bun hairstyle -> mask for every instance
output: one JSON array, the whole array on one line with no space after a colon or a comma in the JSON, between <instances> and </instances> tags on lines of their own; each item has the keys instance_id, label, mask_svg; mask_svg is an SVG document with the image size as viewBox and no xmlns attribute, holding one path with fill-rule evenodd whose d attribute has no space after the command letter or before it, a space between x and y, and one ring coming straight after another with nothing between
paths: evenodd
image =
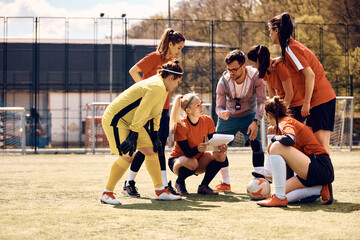
<instances>
[{"instance_id":1,"label":"bun hairstyle","mask_svg":"<svg viewBox=\"0 0 360 240\"><path fill-rule=\"evenodd\" d=\"M178 60L172 60L174 61L170 61L162 65L162 69L158 71L163 79L169 76L170 75L174 75L175 78L173 79L175 80L178 78L183 76L183 69ZM168 70L170 71L165 71Z\"/></svg>"},{"instance_id":2,"label":"bun hairstyle","mask_svg":"<svg viewBox=\"0 0 360 240\"><path fill-rule=\"evenodd\" d=\"M270 114L275 118L276 122L276 126L278 125L278 121L282 118L288 115L287 112L288 111L284 101L282 98L281 100L279 96L275 96L272 98L267 100L265 104L265 112L268 114Z\"/></svg>"},{"instance_id":3,"label":"bun hairstyle","mask_svg":"<svg viewBox=\"0 0 360 240\"><path fill-rule=\"evenodd\" d=\"M270 20L268 22L268 26L273 30L278 29L279 33L278 32L278 37L281 48L283 60L285 63L285 50L287 46L291 36L293 32L293 24L291 18L291 16L286 12L276 16Z\"/></svg>"},{"instance_id":4,"label":"bun hairstyle","mask_svg":"<svg viewBox=\"0 0 360 240\"><path fill-rule=\"evenodd\" d=\"M247 58L252 61L257 62L258 60L259 64L258 69L260 78L264 78L265 75L268 71L268 69L270 65L270 53L267 47L262 45L258 45L250 48L249 52L247 54Z\"/></svg>"},{"instance_id":5,"label":"bun hairstyle","mask_svg":"<svg viewBox=\"0 0 360 240\"><path fill-rule=\"evenodd\" d=\"M167 28L163 33L161 39L157 47L157 51L161 54L161 57L162 61L165 61L165 58L169 48L169 43L177 44L181 42L185 42L185 38L182 33L178 31L175 31L171 28Z\"/></svg>"},{"instance_id":6,"label":"bun hairstyle","mask_svg":"<svg viewBox=\"0 0 360 240\"><path fill-rule=\"evenodd\" d=\"M178 123L180 123L181 125L185 124L181 121L181 114L180 116L181 110L184 111L190 106L192 101L198 95L194 92L191 93L188 93L184 95L177 95L174 100L173 102L173 106L171 110L170 119L170 128L172 128Z\"/></svg>"}]
</instances>

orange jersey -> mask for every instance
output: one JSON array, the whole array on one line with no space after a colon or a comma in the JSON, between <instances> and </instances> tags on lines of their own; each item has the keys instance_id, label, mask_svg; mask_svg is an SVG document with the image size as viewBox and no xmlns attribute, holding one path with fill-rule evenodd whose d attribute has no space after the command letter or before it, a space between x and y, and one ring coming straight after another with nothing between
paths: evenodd
<instances>
[{"instance_id":1,"label":"orange jersey","mask_svg":"<svg viewBox=\"0 0 360 240\"><path fill-rule=\"evenodd\" d=\"M206 115L202 115L196 125L192 124L187 117L181 120L184 124L184 127L179 123L175 125L174 130L174 136L175 144L172 151L170 155L173 158L177 157L184 156L184 154L177 142L178 141L183 141L187 140L191 149L197 146L205 140L206 141L209 134L213 134L215 131L215 126L212 118ZM202 153L200 153L193 157L197 159L201 158Z\"/></svg>"},{"instance_id":2,"label":"orange jersey","mask_svg":"<svg viewBox=\"0 0 360 240\"><path fill-rule=\"evenodd\" d=\"M300 71L305 68L310 67L315 75L314 89L313 90L310 106L311 108L327 102L335 98L336 96L334 91L330 83L325 76L325 73L323 67L315 55L306 47L295 40L291 38L287 47L286 48L286 66L289 71L292 81L293 86L299 93L302 98L302 105L304 100L305 92L305 77Z\"/></svg>"},{"instance_id":3,"label":"orange jersey","mask_svg":"<svg viewBox=\"0 0 360 240\"><path fill-rule=\"evenodd\" d=\"M290 78L290 75L284 63L283 62L279 62L272 71L268 74L266 74L263 80L267 82L269 86L275 90L278 96L283 100L285 96L285 92L283 87L282 82L285 81ZM290 108L291 107L301 106L303 102L302 98L293 86L293 90L294 94L293 98L290 104Z\"/></svg>"},{"instance_id":4,"label":"orange jersey","mask_svg":"<svg viewBox=\"0 0 360 240\"><path fill-rule=\"evenodd\" d=\"M165 61L162 61L160 53L156 51L148 54L136 64L141 70L143 74L143 79L146 79L152 76L156 75L158 70L161 70L162 65L166 63L171 60L173 58L165 59ZM169 109L170 107L170 93L169 93L166 100L164 107L164 109Z\"/></svg>"},{"instance_id":5,"label":"orange jersey","mask_svg":"<svg viewBox=\"0 0 360 240\"><path fill-rule=\"evenodd\" d=\"M279 129L282 135L291 134L296 137L296 141L294 147L308 156L324 154L329 154L318 141L313 133L310 128L291 117L283 117L279 122Z\"/></svg>"}]
</instances>

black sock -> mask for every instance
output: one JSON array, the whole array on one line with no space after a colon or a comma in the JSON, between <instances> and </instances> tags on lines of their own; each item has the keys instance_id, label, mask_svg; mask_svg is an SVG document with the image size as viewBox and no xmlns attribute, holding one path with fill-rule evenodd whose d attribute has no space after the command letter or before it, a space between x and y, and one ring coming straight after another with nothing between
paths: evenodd
<instances>
[{"instance_id":1,"label":"black sock","mask_svg":"<svg viewBox=\"0 0 360 240\"><path fill-rule=\"evenodd\" d=\"M252 150L252 156L253 166L256 167L263 167L264 165L264 154L260 140L258 138L254 139L256 140L250 141L250 143Z\"/></svg>"},{"instance_id":2,"label":"black sock","mask_svg":"<svg viewBox=\"0 0 360 240\"><path fill-rule=\"evenodd\" d=\"M131 164L130 169L130 170L134 172L138 172L145 159L145 155L143 154L139 151L137 151Z\"/></svg>"},{"instance_id":3,"label":"black sock","mask_svg":"<svg viewBox=\"0 0 360 240\"><path fill-rule=\"evenodd\" d=\"M158 152L159 159L161 170L164 171L166 170L166 166L165 151L165 147L167 139L168 138L160 138L160 140L162 144L162 148L160 152Z\"/></svg>"},{"instance_id":4,"label":"black sock","mask_svg":"<svg viewBox=\"0 0 360 240\"><path fill-rule=\"evenodd\" d=\"M206 170L204 178L201 184L202 185L208 186L212 180L220 170L223 167L224 163L225 162L219 162L215 160L214 160L210 162L206 168Z\"/></svg>"},{"instance_id":5,"label":"black sock","mask_svg":"<svg viewBox=\"0 0 360 240\"><path fill-rule=\"evenodd\" d=\"M189 168L184 167L180 167L179 170L178 179L177 177L176 183L180 184L184 184L185 183L185 179L190 176L194 174L196 172L192 170L187 169Z\"/></svg>"}]
</instances>

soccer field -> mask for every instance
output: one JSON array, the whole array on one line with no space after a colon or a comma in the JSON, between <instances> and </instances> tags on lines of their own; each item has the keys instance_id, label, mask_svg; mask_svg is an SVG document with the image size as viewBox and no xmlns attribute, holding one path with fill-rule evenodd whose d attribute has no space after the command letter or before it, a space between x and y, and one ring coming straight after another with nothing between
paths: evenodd
<instances>
[{"instance_id":1,"label":"soccer field","mask_svg":"<svg viewBox=\"0 0 360 240\"><path fill-rule=\"evenodd\" d=\"M143 165L136 179L138 189L142 197L137 199L125 197L120 192L127 174L121 179L115 190L122 205L116 207L99 203L99 199L105 186L114 157L107 155L76 155L72 154L9 156L0 156L0 216L0 239L206 239L360 239L360 150L350 152L332 152L331 156L335 170L334 193L334 201L332 205L324 206L319 202L303 204L293 204L286 208L261 208L246 195L246 185L251 178L251 153L229 153L232 192L215 196L202 196L194 194L204 175L188 177L187 184L190 195L181 201L169 202L154 201L154 191L149 174ZM168 179L174 182L177 177L168 170ZM210 186L214 187L221 178L217 175Z\"/></svg>"}]
</instances>

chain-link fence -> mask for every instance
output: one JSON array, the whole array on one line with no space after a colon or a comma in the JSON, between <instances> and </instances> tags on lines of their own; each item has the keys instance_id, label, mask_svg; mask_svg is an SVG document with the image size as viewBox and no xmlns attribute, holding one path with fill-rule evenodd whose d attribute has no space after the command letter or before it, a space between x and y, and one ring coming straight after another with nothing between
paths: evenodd
<instances>
[{"instance_id":1,"label":"chain-link fence","mask_svg":"<svg viewBox=\"0 0 360 240\"><path fill-rule=\"evenodd\" d=\"M87 106L93 102L109 102L134 82L128 72L134 64L148 53L154 51L161 35L168 23L168 19L89 18L41 17L37 18L21 17L0 17L0 70L1 106L14 107L25 107L27 115L27 121L34 129L43 128L35 134L25 136L32 139L27 148L37 152L37 148L85 148L85 128L87 116ZM215 102L215 93L217 81L225 69L224 57L230 50L238 48L246 52L253 45L261 44L269 47L272 57L280 56L280 49L271 43L266 22L202 20L180 20L172 19L171 27L182 32L187 38L180 59L185 71L182 83L172 94L196 91L205 103ZM360 25L339 25L299 23L295 25L294 37L313 51L317 56L323 65L327 76L338 96L355 96L355 111L359 98L359 80L353 68L356 56L352 51L359 46ZM213 104L211 113L216 122Z\"/></svg>"}]
</instances>

